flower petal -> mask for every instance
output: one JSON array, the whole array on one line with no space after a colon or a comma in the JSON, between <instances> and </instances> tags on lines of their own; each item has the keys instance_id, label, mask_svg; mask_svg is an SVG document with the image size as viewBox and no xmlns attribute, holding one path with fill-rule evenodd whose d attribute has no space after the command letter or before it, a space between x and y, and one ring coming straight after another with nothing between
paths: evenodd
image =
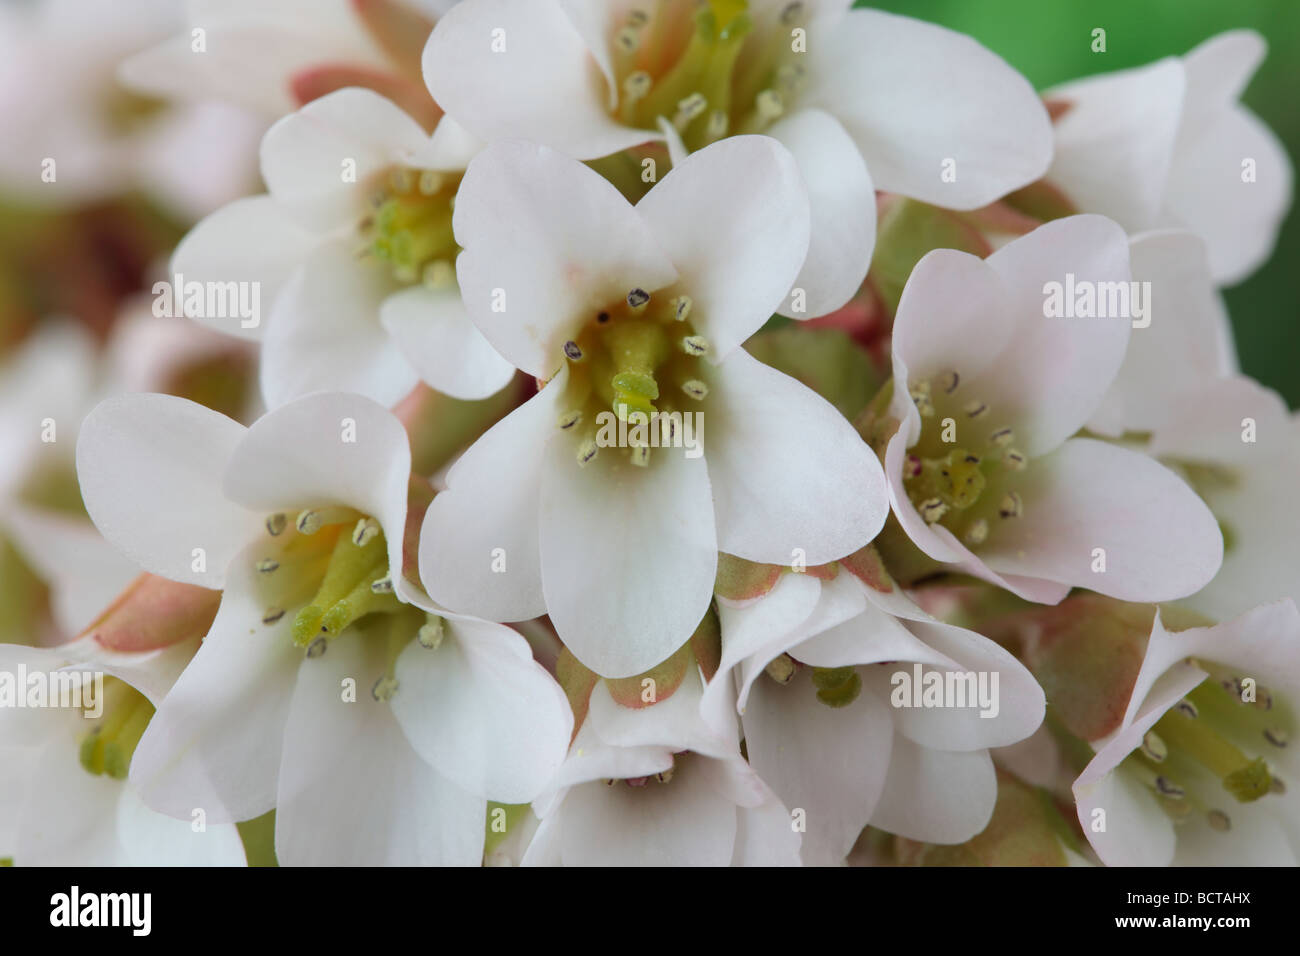
<instances>
[{"instance_id":1,"label":"flower petal","mask_svg":"<svg viewBox=\"0 0 1300 956\"><path fill-rule=\"evenodd\" d=\"M227 563L257 530L261 520L224 496L218 481L246 430L236 422L188 400L163 395L135 394L107 400L95 408L83 423L77 443L78 476L87 512L105 537L145 570L173 580L216 589L223 588Z\"/></svg>"},{"instance_id":2,"label":"flower petal","mask_svg":"<svg viewBox=\"0 0 1300 956\"><path fill-rule=\"evenodd\" d=\"M759 328L780 307L809 253L810 219L807 188L792 153L770 137L740 136L726 138L694 153L679 163L636 206L681 276L681 290L692 298L691 323L711 344L711 358L721 360Z\"/></svg>"},{"instance_id":3,"label":"flower petal","mask_svg":"<svg viewBox=\"0 0 1300 956\"><path fill-rule=\"evenodd\" d=\"M996 773L987 751L950 752L925 748L901 735L895 735L885 786L871 819L872 825L910 839L936 843L961 843L982 831L990 819L996 800Z\"/></svg>"}]
</instances>

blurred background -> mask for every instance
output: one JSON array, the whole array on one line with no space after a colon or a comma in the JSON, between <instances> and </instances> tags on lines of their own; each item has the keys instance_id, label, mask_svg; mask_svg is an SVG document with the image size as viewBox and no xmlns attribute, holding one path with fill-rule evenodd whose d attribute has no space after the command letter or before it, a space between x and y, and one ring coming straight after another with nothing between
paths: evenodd
<instances>
[{"instance_id":1,"label":"blurred background","mask_svg":"<svg viewBox=\"0 0 1300 956\"><path fill-rule=\"evenodd\" d=\"M1081 76L1138 66L1166 56L1184 54L1210 36L1232 29L1252 28L1264 36L1270 52L1242 98L1281 139L1293 161L1300 153L1300 109L1297 104L1300 51L1300 0L989 0L860 0L855 6L872 7L938 23L972 36L1020 70L1040 91ZM1300 211L1293 203L1271 260L1250 278L1224 292L1236 332L1239 357L1244 371L1282 394L1293 409L1300 407L1300 278L1295 271L1300 259ZM1092 29L1106 29L1106 53L1092 53Z\"/></svg>"}]
</instances>

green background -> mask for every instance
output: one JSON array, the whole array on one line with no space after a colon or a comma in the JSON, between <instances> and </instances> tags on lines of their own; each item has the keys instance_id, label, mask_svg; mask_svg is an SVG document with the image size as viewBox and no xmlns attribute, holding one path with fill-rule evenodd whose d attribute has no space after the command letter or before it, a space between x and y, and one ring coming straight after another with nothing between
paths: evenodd
<instances>
[{"instance_id":1,"label":"green background","mask_svg":"<svg viewBox=\"0 0 1300 956\"><path fill-rule=\"evenodd\" d=\"M1018 69L1040 90L1077 77L1141 65L1168 55L1181 55L1212 35L1235 28L1253 28L1266 38L1270 50L1243 99L1280 137L1292 159L1300 155L1300 114L1296 65L1300 60L1300 0L875 0L859 4L935 22L973 36ZM1296 369L1300 337L1300 276L1294 273L1300 257L1300 215L1293 204L1271 259L1247 280L1224 292L1236 332L1242 370L1283 394L1293 409L1300 405L1300 370ZM1106 53L1092 53L1092 29L1106 29Z\"/></svg>"}]
</instances>

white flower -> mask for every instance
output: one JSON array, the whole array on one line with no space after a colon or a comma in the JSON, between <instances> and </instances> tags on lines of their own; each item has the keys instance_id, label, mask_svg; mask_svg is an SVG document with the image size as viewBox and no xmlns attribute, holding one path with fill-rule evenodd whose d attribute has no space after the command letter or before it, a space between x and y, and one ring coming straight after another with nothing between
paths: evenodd
<instances>
[{"instance_id":1,"label":"white flower","mask_svg":"<svg viewBox=\"0 0 1300 956\"><path fill-rule=\"evenodd\" d=\"M1169 57L1147 66L1079 80L1046 92L1045 96L1068 107L1055 123L1055 156L1045 178L1064 192L1079 210L1107 215L1132 232L1164 227L1191 229L1207 244L1213 278L1226 286L1244 279L1268 258L1292 195L1292 167L1284 149L1270 129L1237 101L1266 51L1263 39L1252 31L1238 30L1212 37L1181 58Z\"/></svg>"},{"instance_id":2,"label":"white flower","mask_svg":"<svg viewBox=\"0 0 1300 956\"><path fill-rule=\"evenodd\" d=\"M1157 613L1145 656L1119 730L1096 746L1097 754L1073 784L1080 824L1098 855L1107 865L1294 866L1300 859L1300 792L1295 749L1286 746L1296 731L1294 704L1300 685L1300 615L1291 599L1259 607L1224 624L1168 633Z\"/></svg>"},{"instance_id":3,"label":"white flower","mask_svg":"<svg viewBox=\"0 0 1300 956\"><path fill-rule=\"evenodd\" d=\"M29 684L16 687L17 693L26 694L31 682L50 689L57 673L79 707L50 697L39 707L0 706L0 856L19 866L243 866L246 858L235 826L214 822L196 830L193 818L174 819L146 807L127 775L131 751L158 704L199 645L196 639L159 651L130 654L106 652L90 637L57 648L41 649L0 644L0 672L16 681L21 674Z\"/></svg>"},{"instance_id":4,"label":"white flower","mask_svg":"<svg viewBox=\"0 0 1300 956\"><path fill-rule=\"evenodd\" d=\"M592 685L586 716L555 781L556 789L533 804L541 821L522 860L523 865L609 866L756 866L798 865L799 835L793 817L740 756L734 718L728 732L711 729L700 717L701 678L693 662L673 695L639 710L617 704L602 680Z\"/></svg>"},{"instance_id":5,"label":"white flower","mask_svg":"<svg viewBox=\"0 0 1300 956\"><path fill-rule=\"evenodd\" d=\"M890 414L901 423L888 444L885 461L894 511L911 540L928 555L1036 602L1057 603L1075 585L1127 600L1171 600L1195 592L1213 576L1222 558L1222 539L1208 509L1177 475L1141 453L1089 438L1071 437L1091 418L1123 362L1131 328L1129 317L1047 317L1050 282L1105 295L1106 284L1130 281L1127 239L1115 224L1099 216L1075 216L1048 223L983 259L951 250L932 251L917 264L902 294L893 332L893 395Z\"/></svg>"},{"instance_id":6,"label":"white flower","mask_svg":"<svg viewBox=\"0 0 1300 956\"><path fill-rule=\"evenodd\" d=\"M787 806L806 811L803 860L811 865L841 864L867 824L927 843L961 843L983 830L993 812L997 787L989 749L1026 739L1043 720L1044 694L1027 670L1007 651L975 632L941 622L926 614L892 581L870 549L841 563L832 579L824 581L809 573L783 573L769 593L739 605L719 597L722 661L705 693L701 708L716 722L721 707L734 701L740 710L749 761ZM949 680L962 699L931 697L932 686Z\"/></svg>"},{"instance_id":7,"label":"white flower","mask_svg":"<svg viewBox=\"0 0 1300 956\"><path fill-rule=\"evenodd\" d=\"M492 428L448 471L447 486L428 511L421 541L421 576L434 599L451 608L495 620L525 620L548 612L564 642L587 667L610 678L640 673L668 656L689 637L710 604L718 550L760 561L823 563L856 550L880 529L886 511L879 464L846 420L810 389L754 360L739 345L771 315L801 264L808 238L808 207L794 162L779 144L767 137L735 137L696 153L669 174L634 208L596 172L543 146L502 142L478 154L462 182L455 215L459 281L470 316L499 352L521 369L548 382L535 397ZM654 448L645 433L614 449L614 419L680 412L673 426L676 446Z\"/></svg>"},{"instance_id":8,"label":"white flower","mask_svg":"<svg viewBox=\"0 0 1300 956\"><path fill-rule=\"evenodd\" d=\"M855 294L869 265L875 238L875 189L897 192L950 208L977 208L1041 176L1049 161L1051 134L1046 112L1029 84L1008 65L969 38L937 26L872 10L849 10L849 1L715 0L695 5L667 0L466 0L441 19L425 50L424 71L429 88L442 107L482 140L523 137L586 160L664 138L693 150L730 135L764 132L789 147L809 187L812 210L811 244L794 286L803 290L807 301L786 300L780 311L798 319L831 313Z\"/></svg>"},{"instance_id":9,"label":"white flower","mask_svg":"<svg viewBox=\"0 0 1300 956\"><path fill-rule=\"evenodd\" d=\"M271 408L318 390L354 391L392 407L423 378L432 386L457 398L476 399L493 394L507 383L514 371L487 343L466 317L456 286L453 263L458 252L451 228L452 209L461 175L473 147L449 120L442 121L432 138L395 104L366 89L345 89L318 99L277 123L262 141L262 169L270 194L239 200L206 218L179 244L171 268L186 283L255 282L266 315L253 323L238 315L195 316L215 329L262 341L262 389Z\"/></svg>"},{"instance_id":10,"label":"white flower","mask_svg":"<svg viewBox=\"0 0 1300 956\"><path fill-rule=\"evenodd\" d=\"M77 463L88 511L106 536L153 574L224 591L219 612L197 655L159 707L135 754L131 776L147 804L177 817L201 806L211 822L250 819L277 808L276 853L284 863L478 863L483 849L485 797L516 803L532 799L560 765L573 722L559 686L533 661L525 641L507 628L440 612L420 594L403 559L406 528L419 520L418 510L408 513L409 445L398 421L374 403L355 395L319 394L284 406L247 429L201 406L160 395L130 396L101 404L82 426Z\"/></svg>"},{"instance_id":11,"label":"white flower","mask_svg":"<svg viewBox=\"0 0 1300 956\"><path fill-rule=\"evenodd\" d=\"M118 85L114 74L121 59L156 41L176 26L180 6L172 0L124 0L110 4L71 0L36 0L0 8L0 124L5 130L5 149L0 152L0 188L30 203L64 207L142 188L187 219L196 218L251 189L256 172L247 157L261 130L260 123L241 109L205 100L174 107L134 94Z\"/></svg>"}]
</instances>

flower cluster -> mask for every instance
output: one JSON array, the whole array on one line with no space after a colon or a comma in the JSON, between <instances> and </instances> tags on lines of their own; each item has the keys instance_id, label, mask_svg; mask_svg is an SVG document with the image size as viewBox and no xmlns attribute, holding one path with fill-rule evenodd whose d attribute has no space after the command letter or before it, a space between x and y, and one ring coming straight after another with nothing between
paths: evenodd
<instances>
[{"instance_id":1,"label":"flower cluster","mask_svg":"<svg viewBox=\"0 0 1300 956\"><path fill-rule=\"evenodd\" d=\"M1279 396L1240 373L1221 291L1266 261L1291 198L1291 161L1239 97L1265 51L1253 32L1223 33L1181 57L1037 92L1014 68L964 34L838 0L129 0L97 28L74 0L41 0L0 19L4 69L41 70L40 43L93 50L63 87L5 85L5 126L29 130L0 176L66 204L123 200L140 174L181 229L155 242L133 282L148 293L103 305L109 344L65 318L27 334L0 379L0 556L6 563L0 653L0 857L12 864L387 865L1295 864L1300 861L1300 767L1289 744L1300 710L1300 424Z\"/></svg>"}]
</instances>

